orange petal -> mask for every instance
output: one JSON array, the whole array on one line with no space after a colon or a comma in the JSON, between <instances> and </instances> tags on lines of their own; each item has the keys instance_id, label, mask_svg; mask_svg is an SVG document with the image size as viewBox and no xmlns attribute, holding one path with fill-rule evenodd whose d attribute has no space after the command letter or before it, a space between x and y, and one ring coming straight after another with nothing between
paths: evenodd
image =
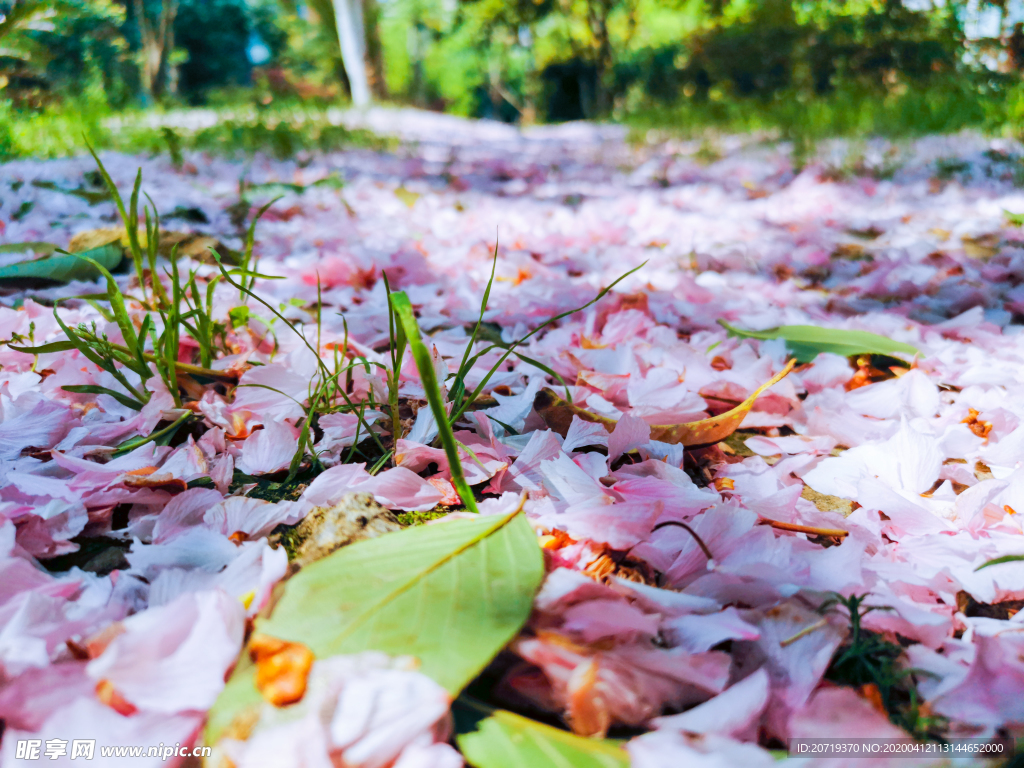
<instances>
[{"instance_id":1,"label":"orange petal","mask_svg":"<svg viewBox=\"0 0 1024 768\"><path fill-rule=\"evenodd\" d=\"M114 639L125 631L123 623L119 621L111 624L85 640L84 647L90 659L94 659L100 656Z\"/></svg>"},{"instance_id":2,"label":"orange petal","mask_svg":"<svg viewBox=\"0 0 1024 768\"><path fill-rule=\"evenodd\" d=\"M573 732L582 736L601 738L605 736L611 724L611 716L603 697L596 689L599 669L597 659L591 658L576 667L571 674L568 683L568 719Z\"/></svg>"},{"instance_id":3,"label":"orange petal","mask_svg":"<svg viewBox=\"0 0 1024 768\"><path fill-rule=\"evenodd\" d=\"M314 656L310 649L299 643L284 641L264 635L256 634L250 641L250 653L257 664L256 687L267 701L275 706L281 707L300 701L305 693L310 670L314 660Z\"/></svg>"},{"instance_id":4,"label":"orange petal","mask_svg":"<svg viewBox=\"0 0 1024 768\"><path fill-rule=\"evenodd\" d=\"M148 476L157 472L158 468L154 466L148 466L128 471L124 474L132 476Z\"/></svg>"},{"instance_id":5,"label":"orange petal","mask_svg":"<svg viewBox=\"0 0 1024 768\"><path fill-rule=\"evenodd\" d=\"M97 684L96 689L96 694L99 701L113 709L121 715L128 716L135 714L138 710L132 703L127 701L116 689L111 681L107 679L102 679Z\"/></svg>"}]
</instances>

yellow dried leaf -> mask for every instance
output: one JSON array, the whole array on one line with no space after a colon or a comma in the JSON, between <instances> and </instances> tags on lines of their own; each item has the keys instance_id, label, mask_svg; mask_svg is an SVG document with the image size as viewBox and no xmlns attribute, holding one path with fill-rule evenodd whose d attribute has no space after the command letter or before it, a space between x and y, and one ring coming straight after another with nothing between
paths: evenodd
<instances>
[{"instance_id":1,"label":"yellow dried leaf","mask_svg":"<svg viewBox=\"0 0 1024 768\"><path fill-rule=\"evenodd\" d=\"M735 432L760 395L791 372L797 363L791 359L781 371L756 390L744 401L734 408L724 413L698 421L674 425L656 425L651 427L651 439L672 444L681 444L688 447L712 445L725 439ZM550 428L564 437L567 433L574 414L584 420L604 425L611 433L617 421L592 413L561 398L553 390L545 388L535 397L534 408Z\"/></svg>"}]
</instances>

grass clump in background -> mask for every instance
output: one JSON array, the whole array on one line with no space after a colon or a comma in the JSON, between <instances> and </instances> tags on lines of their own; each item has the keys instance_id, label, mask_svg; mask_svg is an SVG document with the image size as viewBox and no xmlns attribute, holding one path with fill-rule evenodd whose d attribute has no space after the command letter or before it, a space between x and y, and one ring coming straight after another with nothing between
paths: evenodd
<instances>
[{"instance_id":1,"label":"grass clump in background","mask_svg":"<svg viewBox=\"0 0 1024 768\"><path fill-rule=\"evenodd\" d=\"M224 110L190 113L128 111L117 113L103 107L74 105L50 107L41 111L17 109L8 102L0 102L0 162L22 158L49 159L83 154L88 146L140 154L169 154L176 165L182 165L185 152L198 151L222 157L239 157L262 153L284 160L303 154L320 153L356 148L383 151L394 147L395 141L364 129L348 128L326 110L277 107L271 110Z\"/></svg>"}]
</instances>

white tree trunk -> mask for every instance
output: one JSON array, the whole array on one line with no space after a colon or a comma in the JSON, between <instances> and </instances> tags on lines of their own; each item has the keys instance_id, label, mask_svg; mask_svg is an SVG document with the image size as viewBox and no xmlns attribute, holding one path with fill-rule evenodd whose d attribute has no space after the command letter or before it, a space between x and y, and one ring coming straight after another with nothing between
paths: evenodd
<instances>
[{"instance_id":1,"label":"white tree trunk","mask_svg":"<svg viewBox=\"0 0 1024 768\"><path fill-rule=\"evenodd\" d=\"M350 84L352 99L355 106L362 107L370 104L371 96L366 69L365 35L362 4L362 0L332 0L335 11L336 23L343 61Z\"/></svg>"}]
</instances>

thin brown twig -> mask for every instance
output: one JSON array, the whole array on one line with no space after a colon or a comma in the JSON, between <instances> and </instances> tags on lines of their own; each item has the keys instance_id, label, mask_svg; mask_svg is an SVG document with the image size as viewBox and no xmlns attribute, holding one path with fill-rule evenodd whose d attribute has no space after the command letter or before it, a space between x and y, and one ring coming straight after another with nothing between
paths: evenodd
<instances>
[{"instance_id":1,"label":"thin brown twig","mask_svg":"<svg viewBox=\"0 0 1024 768\"><path fill-rule=\"evenodd\" d=\"M823 536L837 537L841 538L849 535L849 531L841 529L833 529L813 527L773 520L766 518L762 518L759 524L765 524L779 530Z\"/></svg>"},{"instance_id":2,"label":"thin brown twig","mask_svg":"<svg viewBox=\"0 0 1024 768\"><path fill-rule=\"evenodd\" d=\"M677 526L685 529L694 539L708 560L714 560L713 555L709 548L700 536L688 524L678 521L665 521L654 526L653 531L656 531L667 526Z\"/></svg>"}]
</instances>

